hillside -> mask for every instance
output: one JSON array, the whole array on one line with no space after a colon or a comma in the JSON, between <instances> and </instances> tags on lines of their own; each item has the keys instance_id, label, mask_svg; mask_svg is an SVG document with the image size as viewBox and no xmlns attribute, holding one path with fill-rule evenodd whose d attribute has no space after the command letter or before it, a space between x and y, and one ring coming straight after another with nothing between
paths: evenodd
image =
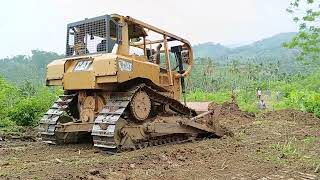
<instances>
[{"instance_id":1,"label":"hillside","mask_svg":"<svg viewBox=\"0 0 320 180\"><path fill-rule=\"evenodd\" d=\"M200 44L193 46L194 54L196 58L199 57L207 57L220 58L229 55L231 52L232 54L232 49L227 47L220 44L216 44L211 42L207 42L207 43Z\"/></svg>"},{"instance_id":2,"label":"hillside","mask_svg":"<svg viewBox=\"0 0 320 180\"><path fill-rule=\"evenodd\" d=\"M220 44L208 43L199 44L194 46L194 53L196 58L203 57L210 57L220 62L227 62L231 59L236 59L244 61L248 60L256 59L258 58L262 60L266 58L279 59L290 59L294 58L295 54L296 54L294 50L289 50L282 47L282 44L291 40L291 38L297 33L281 33L268 38L266 38L248 45L241 46L236 48L229 48Z\"/></svg>"},{"instance_id":3,"label":"hillside","mask_svg":"<svg viewBox=\"0 0 320 180\"><path fill-rule=\"evenodd\" d=\"M25 82L28 81L33 83L34 84L40 84L44 83L46 66L50 62L55 59L61 58L62 56L56 53L37 50L33 50L31 56L19 55L9 58L0 59L0 66L3 68L0 68L0 76L4 77L9 81L16 84L20 84Z\"/></svg>"}]
</instances>

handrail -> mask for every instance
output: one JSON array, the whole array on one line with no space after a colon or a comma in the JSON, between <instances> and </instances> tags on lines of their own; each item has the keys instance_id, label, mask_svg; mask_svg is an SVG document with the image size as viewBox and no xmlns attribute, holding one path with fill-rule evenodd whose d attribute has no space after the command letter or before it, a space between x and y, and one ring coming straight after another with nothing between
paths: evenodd
<instances>
[{"instance_id":1,"label":"handrail","mask_svg":"<svg viewBox=\"0 0 320 180\"><path fill-rule=\"evenodd\" d=\"M184 73L180 74L176 74L177 79L178 78L185 77L190 74L193 64L193 54L192 47L189 41L187 41L187 40L170 33L166 31L160 29L156 27L145 23L141 21L136 19L129 16L124 17L123 15L125 21L134 23L139 25L143 27L158 33L166 36L167 37L177 40L184 43L184 47L185 47L188 49L189 53L189 61L186 63L189 65L187 69Z\"/></svg>"}]
</instances>

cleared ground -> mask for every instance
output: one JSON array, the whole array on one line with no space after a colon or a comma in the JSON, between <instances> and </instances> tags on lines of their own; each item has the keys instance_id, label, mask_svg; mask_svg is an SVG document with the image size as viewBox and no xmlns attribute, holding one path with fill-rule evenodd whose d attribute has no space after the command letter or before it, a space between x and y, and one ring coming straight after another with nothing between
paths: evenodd
<instances>
[{"instance_id":1,"label":"cleared ground","mask_svg":"<svg viewBox=\"0 0 320 180\"><path fill-rule=\"evenodd\" d=\"M3 139L6 141L0 141L0 179L287 179L291 178L298 179L320 179L320 120L309 114L294 110L285 110L268 113L255 117L251 114L239 111L235 105L226 104L221 113L221 123L233 131L234 136L220 139L208 139L203 141L181 144L147 148L146 149L112 155L105 154L100 152L89 144L58 146L50 146L37 142Z\"/></svg>"}]
</instances>

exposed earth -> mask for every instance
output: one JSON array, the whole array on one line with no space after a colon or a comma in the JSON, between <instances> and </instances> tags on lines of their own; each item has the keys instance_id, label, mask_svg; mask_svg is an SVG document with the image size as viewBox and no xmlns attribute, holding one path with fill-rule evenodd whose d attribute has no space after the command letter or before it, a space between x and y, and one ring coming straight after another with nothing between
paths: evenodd
<instances>
[{"instance_id":1,"label":"exposed earth","mask_svg":"<svg viewBox=\"0 0 320 180\"><path fill-rule=\"evenodd\" d=\"M232 103L224 103L220 115L220 123L233 132L234 137L226 136L220 139L209 139L181 144L150 147L145 149L111 155L99 151L88 144L53 146L43 144L31 135L18 138L6 137L0 137L0 179L262 179L320 179L320 120L311 114L295 110L282 110L256 115L240 111L237 105Z\"/></svg>"}]
</instances>

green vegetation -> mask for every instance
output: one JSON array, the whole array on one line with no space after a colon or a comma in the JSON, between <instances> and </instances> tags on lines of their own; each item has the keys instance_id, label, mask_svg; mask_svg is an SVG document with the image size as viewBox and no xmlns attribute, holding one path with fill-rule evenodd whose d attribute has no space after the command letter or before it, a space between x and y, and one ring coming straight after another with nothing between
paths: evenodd
<instances>
[{"instance_id":1,"label":"green vegetation","mask_svg":"<svg viewBox=\"0 0 320 180\"><path fill-rule=\"evenodd\" d=\"M307 66L302 64L295 69L287 70L285 65L281 65L281 63L241 63L237 60L225 65L216 63L212 58L202 58L197 59L198 63L193 72L193 75L188 80L188 93L187 97L188 101L214 101L220 103L231 99L232 90L237 96L237 98L240 108L247 111L258 112L258 102L256 98L256 89L260 87L263 91L263 98L266 102L269 110L274 110L292 108L314 113L320 118L319 108L320 106L320 81L319 83L320 73L313 69L313 67Z\"/></svg>"},{"instance_id":2,"label":"green vegetation","mask_svg":"<svg viewBox=\"0 0 320 180\"><path fill-rule=\"evenodd\" d=\"M55 59L63 58L63 56L56 53L37 50L33 50L31 56L20 55L9 58L0 59L0 66L2 67L0 70L0 133L17 132L24 129L21 127L34 127L38 125L40 119L43 115L57 98L58 95L63 93L61 89L48 88L44 86L46 67L48 63Z\"/></svg>"},{"instance_id":3,"label":"green vegetation","mask_svg":"<svg viewBox=\"0 0 320 180\"><path fill-rule=\"evenodd\" d=\"M300 52L297 60L303 60L308 63L312 62L318 64L320 56L319 54L320 50L320 28L319 24L320 18L320 6L319 1L315 0L292 0L292 2L287 10L290 13L294 16L293 20L299 25L299 32L289 43L285 43L285 46L291 49L298 49Z\"/></svg>"},{"instance_id":4,"label":"green vegetation","mask_svg":"<svg viewBox=\"0 0 320 180\"><path fill-rule=\"evenodd\" d=\"M0 131L5 132L12 132L19 131L20 127L24 126L33 127L37 126L39 121L41 117L47 110L51 106L53 101L58 97L56 96L62 92L58 89L51 89L41 86L35 86L27 82L21 86L15 86L5 81L4 78L0 77Z\"/></svg>"},{"instance_id":5,"label":"green vegetation","mask_svg":"<svg viewBox=\"0 0 320 180\"><path fill-rule=\"evenodd\" d=\"M62 56L56 53L37 50L33 50L31 56L20 55L9 58L0 59L0 82L0 132L11 132L9 133L20 131L24 127L33 127L37 126L41 117L57 98L57 95L63 92L59 89L50 89L45 87L44 85L46 65L53 60L61 58Z\"/></svg>"},{"instance_id":6,"label":"green vegetation","mask_svg":"<svg viewBox=\"0 0 320 180\"><path fill-rule=\"evenodd\" d=\"M285 157L291 156L292 157L296 156L300 154L299 150L296 144L297 140L298 139L292 138L282 143L278 142L277 144L274 144L270 147L273 149L279 152L280 152L280 157L286 156Z\"/></svg>"}]
</instances>

